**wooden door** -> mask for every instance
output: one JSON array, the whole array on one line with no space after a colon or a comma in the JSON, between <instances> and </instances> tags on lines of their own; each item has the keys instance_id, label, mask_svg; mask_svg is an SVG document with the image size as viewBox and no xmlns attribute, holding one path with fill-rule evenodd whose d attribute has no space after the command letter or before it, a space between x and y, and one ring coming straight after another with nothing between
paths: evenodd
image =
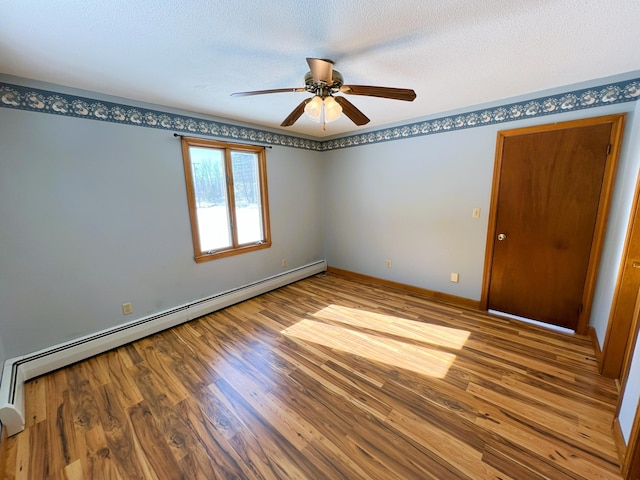
<instances>
[{"instance_id":1,"label":"wooden door","mask_svg":"<svg viewBox=\"0 0 640 480\"><path fill-rule=\"evenodd\" d=\"M585 308L590 307L616 161L610 153L615 121L623 117L613 116L507 131L499 133L487 253L482 303L485 308L554 324L584 333L586 322L581 320Z\"/></svg>"}]
</instances>

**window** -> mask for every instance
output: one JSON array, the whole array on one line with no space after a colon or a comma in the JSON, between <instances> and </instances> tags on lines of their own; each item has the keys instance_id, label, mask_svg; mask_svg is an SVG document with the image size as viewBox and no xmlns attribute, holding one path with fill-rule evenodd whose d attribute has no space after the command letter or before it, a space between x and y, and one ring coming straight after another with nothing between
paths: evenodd
<instances>
[{"instance_id":1,"label":"window","mask_svg":"<svg viewBox=\"0 0 640 480\"><path fill-rule=\"evenodd\" d=\"M201 139L182 137L183 156L195 258L198 263L228 256L271 247L271 242L269 225L265 147L232 144Z\"/></svg>"}]
</instances>

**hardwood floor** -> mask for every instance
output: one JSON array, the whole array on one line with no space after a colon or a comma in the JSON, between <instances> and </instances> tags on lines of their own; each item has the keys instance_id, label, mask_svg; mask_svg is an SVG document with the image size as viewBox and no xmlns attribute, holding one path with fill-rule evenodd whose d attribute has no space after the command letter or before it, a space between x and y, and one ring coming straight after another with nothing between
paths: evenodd
<instances>
[{"instance_id":1,"label":"hardwood floor","mask_svg":"<svg viewBox=\"0 0 640 480\"><path fill-rule=\"evenodd\" d=\"M31 381L26 386L27 430L3 442L7 462L3 478L214 479L516 479L620 479L614 440L610 430L617 398L615 384L597 374L592 345L588 337L572 337L480 313L428 301L417 295L349 279L333 274L321 274Z\"/></svg>"}]
</instances>

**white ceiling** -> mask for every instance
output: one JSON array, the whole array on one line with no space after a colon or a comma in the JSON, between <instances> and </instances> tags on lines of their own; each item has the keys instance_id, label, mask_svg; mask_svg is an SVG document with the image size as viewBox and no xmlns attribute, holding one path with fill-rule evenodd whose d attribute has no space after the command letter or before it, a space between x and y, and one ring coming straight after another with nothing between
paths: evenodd
<instances>
[{"instance_id":1,"label":"white ceiling","mask_svg":"<svg viewBox=\"0 0 640 480\"><path fill-rule=\"evenodd\" d=\"M463 107L640 69L640 0L328 0L311 2L306 0L135 0L3 0L0 18L0 72L211 115L277 129L282 121L308 94L286 93L245 97L230 97L231 92L303 86L308 67L304 57L331 58L347 83L415 89L418 97L413 103L351 95L348 99L372 120L366 128L410 120ZM304 116L287 132L298 135L324 137L362 130L343 116L325 130Z\"/></svg>"}]
</instances>

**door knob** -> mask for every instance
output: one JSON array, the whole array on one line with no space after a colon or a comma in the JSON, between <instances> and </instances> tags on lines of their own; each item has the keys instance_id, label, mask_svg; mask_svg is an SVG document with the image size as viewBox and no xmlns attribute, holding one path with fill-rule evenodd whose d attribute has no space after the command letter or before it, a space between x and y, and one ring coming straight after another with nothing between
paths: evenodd
<instances>
[{"instance_id":1,"label":"door knob","mask_svg":"<svg viewBox=\"0 0 640 480\"><path fill-rule=\"evenodd\" d=\"M502 241L506 239L507 238L506 234L502 233L500 233L499 235L498 233L497 239L500 241Z\"/></svg>"}]
</instances>

